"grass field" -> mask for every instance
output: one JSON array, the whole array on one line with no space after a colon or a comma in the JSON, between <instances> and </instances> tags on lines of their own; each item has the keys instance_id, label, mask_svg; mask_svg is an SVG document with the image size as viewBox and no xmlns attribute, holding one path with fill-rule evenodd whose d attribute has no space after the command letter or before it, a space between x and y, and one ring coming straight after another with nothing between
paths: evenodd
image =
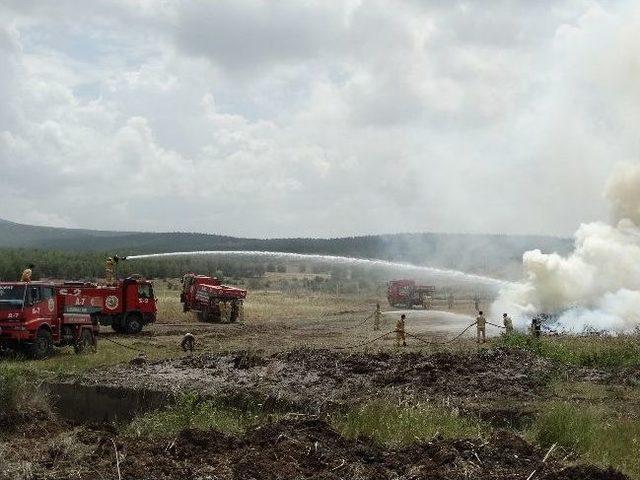
<instances>
[{"instance_id":1,"label":"grass field","mask_svg":"<svg viewBox=\"0 0 640 480\"><path fill-rule=\"evenodd\" d=\"M197 324L193 315L182 313L177 291L160 282L156 287L160 315L157 324L149 327L139 336L116 335L105 327L97 354L76 355L68 347L47 360L37 361L8 356L0 360L0 412L15 409L19 405L36 410L46 409L46 397L32 394L42 379L71 378L84 372L100 372L102 368L144 357L147 362L185 356L178 346L183 333L190 330L196 335L198 352L218 353L247 349L255 351L277 352L303 346L319 347L351 345L376 337L369 324L356 328L372 311L378 298L370 294L341 295L270 290L251 291L246 302L244 323L236 325ZM500 408L507 401L511 409L536 412L529 423L513 429L545 450L556 443L556 455L605 466L611 465L640 480L640 387L633 379L640 364L638 337L587 337L553 336L535 340L523 333L508 338L498 337L479 347L469 338L445 345L429 345L414 341L410 343L409 352L465 352L490 351L496 348L522 350L552 364L551 381L543 394L526 404L514 403L508 399L493 398L491 408ZM373 399L330 413L324 418L346 438L370 437L388 445L404 445L431 438L437 434L446 438L486 438L495 427L469 410L461 410L456 398L433 401L417 399L398 389L397 395ZM288 414L278 412L266 414L259 409L233 407L214 398L202 399L196 392L188 393L165 409L144 415L122 427L123 434L144 437L174 433L185 428L214 429L234 433ZM384 351L393 354L397 351L391 339L357 349L373 353ZM595 380L574 381L575 369L590 369ZM394 317L387 320L385 327L393 328Z\"/></svg>"}]
</instances>

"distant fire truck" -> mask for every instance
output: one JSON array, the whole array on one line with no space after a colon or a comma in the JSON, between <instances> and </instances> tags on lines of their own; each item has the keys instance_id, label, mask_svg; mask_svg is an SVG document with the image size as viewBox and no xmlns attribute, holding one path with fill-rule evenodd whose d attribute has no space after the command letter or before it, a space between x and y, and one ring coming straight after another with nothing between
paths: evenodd
<instances>
[{"instance_id":1,"label":"distant fire truck","mask_svg":"<svg viewBox=\"0 0 640 480\"><path fill-rule=\"evenodd\" d=\"M0 347L7 349L21 349L34 358L45 358L51 354L54 346L63 346L72 345L76 353L81 353L92 347L96 347L99 328L97 318L88 313L70 311L58 290L58 286L49 282L0 282Z\"/></svg>"},{"instance_id":2,"label":"distant fire truck","mask_svg":"<svg viewBox=\"0 0 640 480\"><path fill-rule=\"evenodd\" d=\"M415 281L411 280L393 280L388 283L387 298L390 305L394 307L403 307L411 308L416 305L422 306L425 308L429 308L432 298L436 291L435 286L417 285Z\"/></svg>"},{"instance_id":3,"label":"distant fire truck","mask_svg":"<svg viewBox=\"0 0 640 480\"><path fill-rule=\"evenodd\" d=\"M112 329L119 333L135 334L140 332L145 325L156 321L157 307L152 283L136 275L120 280L114 285L99 285L94 283L74 282L66 282L57 287L58 291L64 302L66 310L70 312L90 314L97 318L101 325L111 325Z\"/></svg>"},{"instance_id":4,"label":"distant fire truck","mask_svg":"<svg viewBox=\"0 0 640 480\"><path fill-rule=\"evenodd\" d=\"M246 297L247 291L239 288L222 285L218 278L188 273L183 276L182 282L183 286L180 298L184 312L195 311L199 320L207 322L222 322L233 323L243 316L243 301Z\"/></svg>"}]
</instances>

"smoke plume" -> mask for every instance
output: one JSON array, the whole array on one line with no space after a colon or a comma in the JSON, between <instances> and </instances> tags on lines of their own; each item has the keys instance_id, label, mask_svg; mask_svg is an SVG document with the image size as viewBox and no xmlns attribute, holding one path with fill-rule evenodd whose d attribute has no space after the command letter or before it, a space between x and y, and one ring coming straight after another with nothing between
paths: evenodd
<instances>
[{"instance_id":1,"label":"smoke plume","mask_svg":"<svg viewBox=\"0 0 640 480\"><path fill-rule=\"evenodd\" d=\"M528 316L538 313L556 313L560 315L555 326L560 329L579 332L588 329L604 330L621 332L634 330L640 324L640 165L624 163L617 166L612 173L606 187L605 196L611 205L612 223L598 222L582 224L574 235L575 241L574 250L566 257L556 253L546 254L538 250L528 251L523 256L525 279L523 283L505 287L492 307L495 315L510 311L518 320L521 327L526 324Z\"/></svg>"}]
</instances>

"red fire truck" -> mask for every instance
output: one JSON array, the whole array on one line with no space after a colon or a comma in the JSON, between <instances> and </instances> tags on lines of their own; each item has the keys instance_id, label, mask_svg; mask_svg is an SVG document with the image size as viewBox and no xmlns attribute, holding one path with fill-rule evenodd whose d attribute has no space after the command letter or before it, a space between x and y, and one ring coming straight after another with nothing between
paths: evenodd
<instances>
[{"instance_id":1,"label":"red fire truck","mask_svg":"<svg viewBox=\"0 0 640 480\"><path fill-rule=\"evenodd\" d=\"M432 296L435 294L435 286L417 285L414 280L393 280L388 283L387 297L390 305L394 307L406 307L411 308L415 305L419 305L426 308L430 305Z\"/></svg>"},{"instance_id":2,"label":"red fire truck","mask_svg":"<svg viewBox=\"0 0 640 480\"><path fill-rule=\"evenodd\" d=\"M243 301L246 297L247 291L243 289L222 285L218 278L189 273L184 275L182 281L183 287L180 297L184 312L195 311L199 320L207 322L225 322L232 323L243 316Z\"/></svg>"},{"instance_id":3,"label":"red fire truck","mask_svg":"<svg viewBox=\"0 0 640 480\"><path fill-rule=\"evenodd\" d=\"M0 282L0 348L21 349L35 358L43 358L50 355L54 346L73 345L77 354L97 345L98 324L97 319L86 313L68 311L63 297L58 294L56 284L48 282Z\"/></svg>"},{"instance_id":4,"label":"red fire truck","mask_svg":"<svg viewBox=\"0 0 640 480\"><path fill-rule=\"evenodd\" d=\"M68 312L90 314L97 318L101 325L110 325L116 332L134 334L140 332L144 325L155 322L157 311L156 300L151 282L136 275L120 280L115 285L99 285L94 283L72 282L67 282L57 287L59 293L62 297Z\"/></svg>"}]
</instances>

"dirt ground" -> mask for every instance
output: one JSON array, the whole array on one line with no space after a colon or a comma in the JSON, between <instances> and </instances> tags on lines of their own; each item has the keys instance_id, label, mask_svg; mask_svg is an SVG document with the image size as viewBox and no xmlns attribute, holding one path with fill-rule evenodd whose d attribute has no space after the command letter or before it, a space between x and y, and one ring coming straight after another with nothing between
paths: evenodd
<instances>
[{"instance_id":1,"label":"dirt ground","mask_svg":"<svg viewBox=\"0 0 640 480\"><path fill-rule=\"evenodd\" d=\"M535 478L541 480L623 480L628 478L614 470L588 466L577 466L552 458L545 461L545 453L508 431L498 430L487 440L465 439L446 440L438 438L401 448L388 448L365 438L347 440L324 421L312 418L282 419L251 429L245 435L233 436L213 430L207 431L186 429L171 437L139 438L121 436L109 425L97 425L73 428L56 423L41 423L39 429L25 431L15 438L11 448L0 456L0 478L69 479L121 478L126 479L269 479L430 479L528 479L535 470ZM10 457L22 457L21 462L9 464L3 462Z\"/></svg>"},{"instance_id":2,"label":"dirt ground","mask_svg":"<svg viewBox=\"0 0 640 480\"><path fill-rule=\"evenodd\" d=\"M369 353L303 348L266 355L253 351L241 351L228 354L203 354L156 362L139 361L89 373L74 381L89 384L180 392L195 391L218 397L244 397L260 399L276 399L300 410L310 412L326 411L333 405L361 402L372 396L390 395L425 399L446 398L472 405L482 405L508 401L527 402L540 396L557 367L549 362L524 352L489 349L471 353L438 352L434 353L413 352L401 353L380 351Z\"/></svg>"},{"instance_id":3,"label":"dirt ground","mask_svg":"<svg viewBox=\"0 0 640 480\"><path fill-rule=\"evenodd\" d=\"M373 331L370 317L376 298L283 295L277 292L259 292L247 306L247 322L231 325L195 324L192 317L178 313L144 329L142 334L131 338L104 330L98 354L81 360L71 355L28 365L32 372L54 374L56 379L77 386L121 388L179 394L193 391L206 397L227 399L240 409L244 401L260 405L264 412L288 412L282 419L251 428L244 435L186 429L169 437L134 437L113 425L80 423L49 416L0 417L0 479L88 479L99 478L152 479L516 479L544 479L575 480L628 478L618 472L572 463L572 459L554 455L544 462L545 452L504 428L515 429L535 415L538 403L554 395L551 385L561 377L595 383L623 383L640 378L638 369L615 373L591 369L570 369L523 351L497 349L490 343L476 347L471 330L454 343L445 344L473 320L466 304L457 312L413 310L408 313L407 329L421 338L410 337L408 348L395 348L393 334L377 340L378 335L393 329L400 311L387 312L380 332ZM400 399L405 402L431 402L455 406L463 414L481 418L497 429L487 438L431 439L400 448L384 445L367 438L346 439L324 421L324 414L380 397ZM197 337L197 351L185 355L178 347L181 336L190 331ZM499 335L499 330L489 328L490 335Z\"/></svg>"}]
</instances>

